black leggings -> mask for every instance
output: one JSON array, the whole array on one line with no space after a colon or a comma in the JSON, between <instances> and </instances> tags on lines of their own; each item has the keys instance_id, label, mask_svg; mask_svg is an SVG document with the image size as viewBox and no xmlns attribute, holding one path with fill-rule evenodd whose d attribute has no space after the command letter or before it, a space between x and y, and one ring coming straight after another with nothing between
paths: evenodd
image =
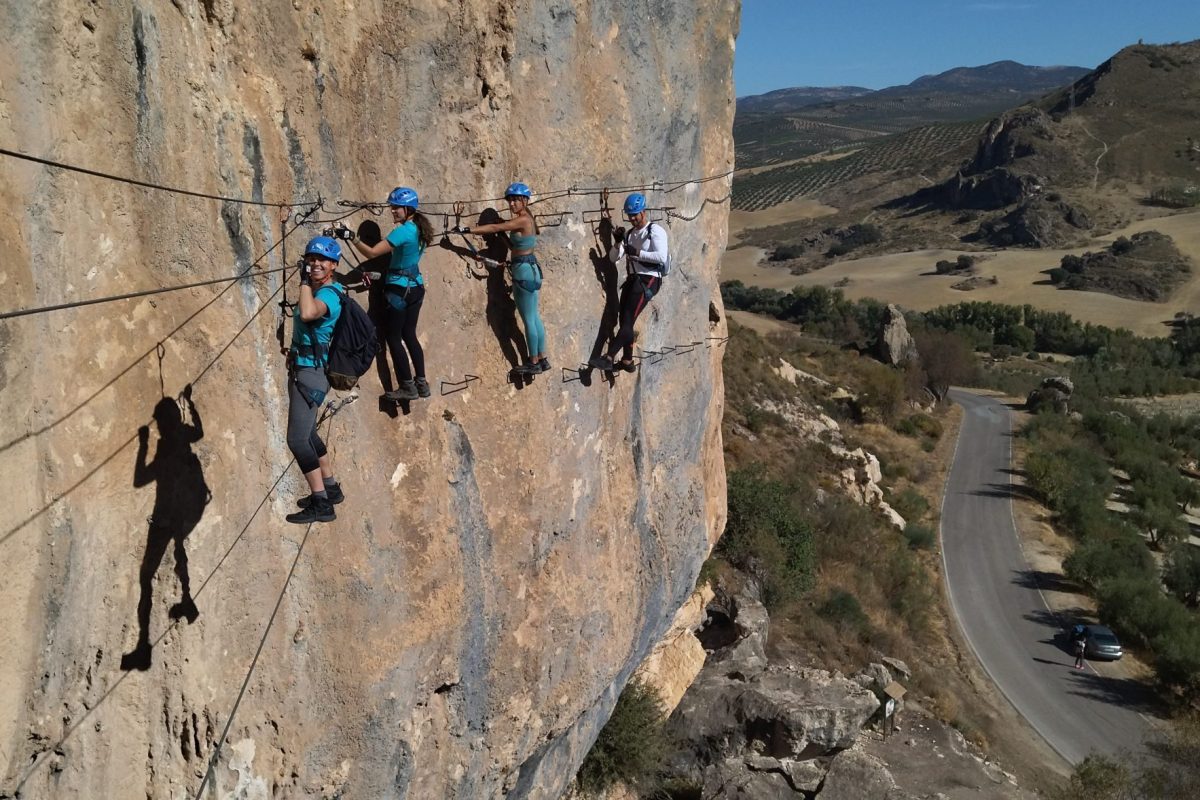
<instances>
[{"instance_id":1,"label":"black leggings","mask_svg":"<svg viewBox=\"0 0 1200 800\"><path fill-rule=\"evenodd\" d=\"M635 339L634 325L638 317L653 296L660 288L662 278L636 274L630 274L621 289L619 327L617 334L610 343L608 354L611 359L619 349L623 349L623 356L625 360L631 359L633 354L632 345Z\"/></svg>"},{"instance_id":2,"label":"black leggings","mask_svg":"<svg viewBox=\"0 0 1200 800\"><path fill-rule=\"evenodd\" d=\"M425 367L423 351L417 336L416 330L425 292L424 286L414 286L409 288L404 309L398 310L388 304L385 309L384 320L385 337L399 381L411 381L415 375L421 378L425 378ZM411 369L409 360L411 355Z\"/></svg>"},{"instance_id":3,"label":"black leggings","mask_svg":"<svg viewBox=\"0 0 1200 800\"><path fill-rule=\"evenodd\" d=\"M288 380L289 398L289 409L287 435L287 443L302 472L306 474L320 467L319 459L327 454L327 450L317 431L317 422L321 404L330 387L322 369L298 366Z\"/></svg>"}]
</instances>

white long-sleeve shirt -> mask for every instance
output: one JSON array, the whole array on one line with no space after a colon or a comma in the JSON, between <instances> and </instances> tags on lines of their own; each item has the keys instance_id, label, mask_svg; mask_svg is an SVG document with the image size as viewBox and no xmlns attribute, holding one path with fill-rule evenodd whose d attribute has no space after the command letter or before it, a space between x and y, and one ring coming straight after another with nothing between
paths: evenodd
<instances>
[{"instance_id":1,"label":"white long-sleeve shirt","mask_svg":"<svg viewBox=\"0 0 1200 800\"><path fill-rule=\"evenodd\" d=\"M626 262L627 271L660 278L669 256L668 236L665 228L660 224L649 222L644 226L626 233L623 251Z\"/></svg>"}]
</instances>

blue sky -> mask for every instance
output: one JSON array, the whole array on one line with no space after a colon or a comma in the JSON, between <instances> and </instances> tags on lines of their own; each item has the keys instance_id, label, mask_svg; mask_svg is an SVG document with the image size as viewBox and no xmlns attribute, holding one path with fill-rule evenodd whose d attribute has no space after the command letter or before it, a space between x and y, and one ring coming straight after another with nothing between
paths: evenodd
<instances>
[{"instance_id":1,"label":"blue sky","mask_svg":"<svg viewBox=\"0 0 1200 800\"><path fill-rule=\"evenodd\" d=\"M739 97L792 86L857 85L875 89L909 82L918 77L960 66L975 66L1007 59L1038 66L1063 65L1094 67L1127 44L1184 41L1200 38L1200 0L742 0L742 17L735 62L736 93Z\"/></svg>"}]
</instances>

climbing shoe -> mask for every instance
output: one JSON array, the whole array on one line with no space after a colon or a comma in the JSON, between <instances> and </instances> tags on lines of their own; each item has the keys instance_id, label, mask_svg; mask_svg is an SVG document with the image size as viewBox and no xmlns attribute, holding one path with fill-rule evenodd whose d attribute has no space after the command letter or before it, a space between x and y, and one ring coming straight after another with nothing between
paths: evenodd
<instances>
[{"instance_id":1,"label":"climbing shoe","mask_svg":"<svg viewBox=\"0 0 1200 800\"><path fill-rule=\"evenodd\" d=\"M427 398L431 396L430 387L425 377L417 377L414 382L419 396L421 398Z\"/></svg>"},{"instance_id":2,"label":"climbing shoe","mask_svg":"<svg viewBox=\"0 0 1200 800\"><path fill-rule=\"evenodd\" d=\"M334 484L332 485L326 485L326 491L329 502L335 505L344 502L345 496L340 484ZM301 498L297 502L297 506L301 508L307 508L311 505L313 498L312 494Z\"/></svg>"},{"instance_id":3,"label":"climbing shoe","mask_svg":"<svg viewBox=\"0 0 1200 800\"><path fill-rule=\"evenodd\" d=\"M286 519L289 523L300 524L309 524L315 522L328 522L337 519L333 504L328 498L322 498L313 496L309 505L301 511L287 515Z\"/></svg>"},{"instance_id":4,"label":"climbing shoe","mask_svg":"<svg viewBox=\"0 0 1200 800\"><path fill-rule=\"evenodd\" d=\"M537 364L539 372L545 372L550 370L551 366L548 358L543 357L541 361Z\"/></svg>"},{"instance_id":5,"label":"climbing shoe","mask_svg":"<svg viewBox=\"0 0 1200 800\"><path fill-rule=\"evenodd\" d=\"M588 363L590 367L604 371L613 371L613 362L610 357L601 355L591 358Z\"/></svg>"},{"instance_id":6,"label":"climbing shoe","mask_svg":"<svg viewBox=\"0 0 1200 800\"><path fill-rule=\"evenodd\" d=\"M405 381L401 381L398 389L384 394L385 398L393 402L398 402L416 399L419 397L418 391L415 383L412 379Z\"/></svg>"}]
</instances>

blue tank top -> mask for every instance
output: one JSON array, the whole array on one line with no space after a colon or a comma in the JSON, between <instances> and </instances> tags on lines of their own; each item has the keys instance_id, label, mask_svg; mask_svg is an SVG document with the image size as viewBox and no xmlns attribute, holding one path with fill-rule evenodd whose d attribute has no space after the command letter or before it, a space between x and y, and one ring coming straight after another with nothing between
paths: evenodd
<instances>
[{"instance_id":1,"label":"blue tank top","mask_svg":"<svg viewBox=\"0 0 1200 800\"><path fill-rule=\"evenodd\" d=\"M508 236L511 247L515 250L530 251L536 248L537 238L537 234L527 235L523 235L516 231L509 231Z\"/></svg>"}]
</instances>

